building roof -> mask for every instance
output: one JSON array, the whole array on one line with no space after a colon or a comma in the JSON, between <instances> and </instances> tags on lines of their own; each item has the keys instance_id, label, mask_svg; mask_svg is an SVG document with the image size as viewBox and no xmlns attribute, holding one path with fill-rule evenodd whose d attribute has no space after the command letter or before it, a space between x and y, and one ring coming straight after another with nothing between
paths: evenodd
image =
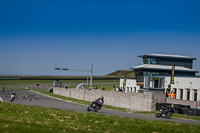
<instances>
[{"instance_id":1,"label":"building roof","mask_svg":"<svg viewBox=\"0 0 200 133\"><path fill-rule=\"evenodd\" d=\"M187 56L178 55L174 55L160 54L147 54L145 55L140 55L137 57L157 57L168 58L172 58L185 59L189 59L196 60L196 58L194 58Z\"/></svg>"},{"instance_id":2,"label":"building roof","mask_svg":"<svg viewBox=\"0 0 200 133\"><path fill-rule=\"evenodd\" d=\"M149 64L145 64L137 66L136 66L132 68L129 69L144 69L159 70L172 70L172 66L164 65ZM196 73L199 71L195 71L195 70L180 66L175 66L175 71L179 71L192 72L196 72Z\"/></svg>"}]
</instances>

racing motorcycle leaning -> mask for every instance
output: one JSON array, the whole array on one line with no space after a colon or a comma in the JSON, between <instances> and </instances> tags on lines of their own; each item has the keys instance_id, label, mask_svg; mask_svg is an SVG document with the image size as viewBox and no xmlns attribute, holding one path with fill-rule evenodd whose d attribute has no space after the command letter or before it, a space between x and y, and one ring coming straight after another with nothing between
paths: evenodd
<instances>
[{"instance_id":1,"label":"racing motorcycle leaning","mask_svg":"<svg viewBox=\"0 0 200 133\"><path fill-rule=\"evenodd\" d=\"M171 118L172 114L173 116L174 111L173 104L171 106L166 108L162 107L159 112L157 112L156 116L157 118L162 117L167 118L167 119Z\"/></svg>"},{"instance_id":2,"label":"racing motorcycle leaning","mask_svg":"<svg viewBox=\"0 0 200 133\"><path fill-rule=\"evenodd\" d=\"M10 96L10 102L13 102L15 99L15 94L16 96L15 92L12 92Z\"/></svg>"},{"instance_id":3,"label":"racing motorcycle leaning","mask_svg":"<svg viewBox=\"0 0 200 133\"><path fill-rule=\"evenodd\" d=\"M92 103L87 109L87 111L91 111L98 112L101 108L103 105L103 97L101 98L97 99L99 100L92 101Z\"/></svg>"}]
</instances>

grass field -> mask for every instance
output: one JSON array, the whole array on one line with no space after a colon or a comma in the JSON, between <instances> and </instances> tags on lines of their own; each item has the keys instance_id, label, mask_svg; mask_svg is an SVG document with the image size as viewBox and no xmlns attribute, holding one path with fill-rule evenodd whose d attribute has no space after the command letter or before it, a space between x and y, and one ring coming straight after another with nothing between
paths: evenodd
<instances>
[{"instance_id":1,"label":"grass field","mask_svg":"<svg viewBox=\"0 0 200 133\"><path fill-rule=\"evenodd\" d=\"M53 85L53 81L54 81L56 80L0 80L0 84L3 85L17 85L30 84L34 84L41 83L39 84L52 83ZM87 82L87 78L86 80L59 80L63 83L84 83L82 82L86 83ZM95 83L104 82L114 82L119 83L119 80L113 80L108 79L106 80L93 80L94 85Z\"/></svg>"},{"instance_id":2,"label":"grass field","mask_svg":"<svg viewBox=\"0 0 200 133\"><path fill-rule=\"evenodd\" d=\"M35 85L39 83L40 84L52 84L53 86L53 81L55 80L0 80L0 84L1 86L6 85L28 85L32 84ZM112 90L114 85L117 87L119 86L119 80L108 79L106 80L93 80L93 86L97 86L98 89L102 89L100 88L103 87L107 90L109 91ZM80 83L87 83L87 80L59 80L64 84L73 84L68 87L70 88L74 88ZM26 88L18 87L14 88L12 87L11 89L16 89L14 90L20 89L24 89ZM87 88L89 88L89 86L84 86ZM5 89L9 89L10 88L7 88Z\"/></svg>"},{"instance_id":3,"label":"grass field","mask_svg":"<svg viewBox=\"0 0 200 133\"><path fill-rule=\"evenodd\" d=\"M66 111L55 109L48 109L40 107L29 106L13 104L0 102L0 132L5 133L22 133L26 132L30 133L34 132L46 132L50 133L52 132L84 133L88 132L89 133L173 133L198 133L200 129L200 125L180 124L181 123L166 122L146 120L125 118L121 117L116 117L93 113L82 113L71 111Z\"/></svg>"}]
</instances>

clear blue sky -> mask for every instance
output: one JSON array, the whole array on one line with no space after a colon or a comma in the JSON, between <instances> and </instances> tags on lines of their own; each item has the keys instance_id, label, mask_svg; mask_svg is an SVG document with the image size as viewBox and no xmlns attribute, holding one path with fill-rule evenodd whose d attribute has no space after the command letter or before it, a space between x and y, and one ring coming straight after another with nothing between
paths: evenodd
<instances>
[{"instance_id":1,"label":"clear blue sky","mask_svg":"<svg viewBox=\"0 0 200 133\"><path fill-rule=\"evenodd\" d=\"M200 15L199 0L145 0L93 0L89 1L85 0L11 0L0 0L0 7L0 74L14 74L37 75L88 75L86 73L67 71L55 71L53 67L66 67L76 69L90 69L90 64L94 64L94 75L103 75L118 70L124 69L129 70L131 67L142 64L142 59L137 57L138 55L155 53L164 54L168 54L183 55L198 58L194 63L194 69L200 72Z\"/></svg>"}]
</instances>

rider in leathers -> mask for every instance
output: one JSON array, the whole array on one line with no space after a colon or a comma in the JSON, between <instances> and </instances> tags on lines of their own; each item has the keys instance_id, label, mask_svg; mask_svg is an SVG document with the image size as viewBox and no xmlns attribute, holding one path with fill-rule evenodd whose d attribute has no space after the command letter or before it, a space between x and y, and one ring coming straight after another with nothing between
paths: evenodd
<instances>
[{"instance_id":1,"label":"rider in leathers","mask_svg":"<svg viewBox=\"0 0 200 133\"><path fill-rule=\"evenodd\" d=\"M94 101L94 102L98 103L98 105L100 106L100 110L103 105L104 101L104 97L103 96L99 98Z\"/></svg>"}]
</instances>

